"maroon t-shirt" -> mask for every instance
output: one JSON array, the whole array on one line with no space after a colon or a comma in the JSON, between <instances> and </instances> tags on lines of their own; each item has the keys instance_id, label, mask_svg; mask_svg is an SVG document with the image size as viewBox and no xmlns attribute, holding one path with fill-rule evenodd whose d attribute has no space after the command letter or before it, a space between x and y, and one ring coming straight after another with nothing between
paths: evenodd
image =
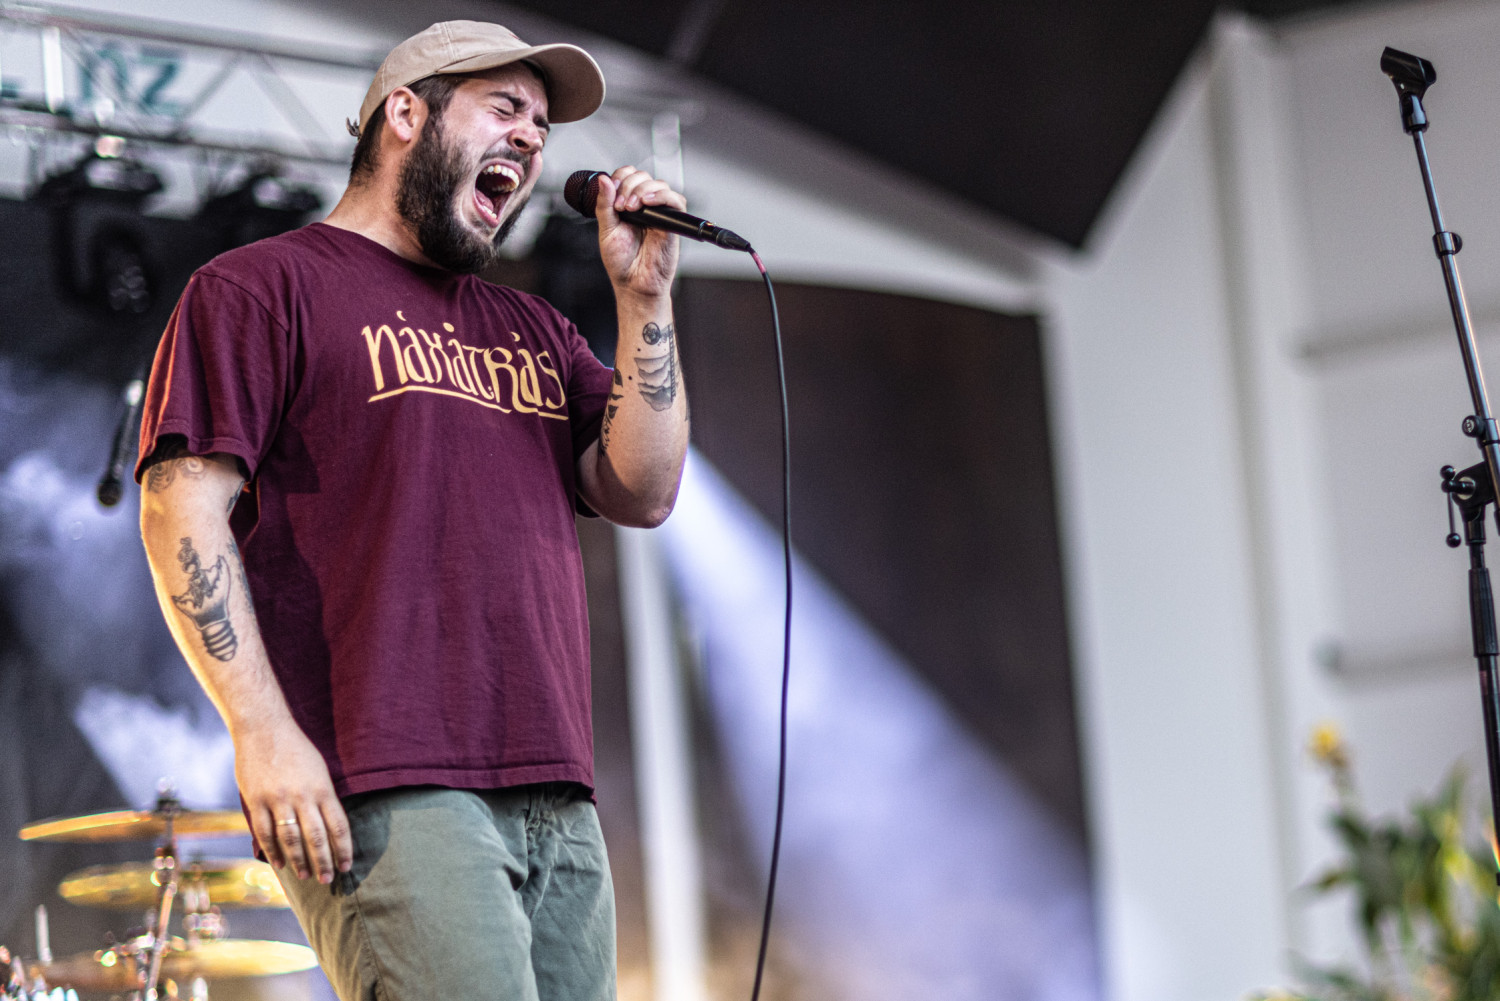
<instances>
[{"instance_id":1,"label":"maroon t-shirt","mask_svg":"<svg viewBox=\"0 0 1500 1001\"><path fill-rule=\"evenodd\" d=\"M415 783L485 789L547 780L593 784L586 602L574 517L576 459L596 437L611 377L570 323L542 300L474 278L414 265L362 236L321 223L223 254L193 275L169 323L155 361L143 412L141 456L150 455L161 435L183 435L191 452L239 456L252 477L231 518L270 662L297 722L324 755L339 795Z\"/></svg>"}]
</instances>

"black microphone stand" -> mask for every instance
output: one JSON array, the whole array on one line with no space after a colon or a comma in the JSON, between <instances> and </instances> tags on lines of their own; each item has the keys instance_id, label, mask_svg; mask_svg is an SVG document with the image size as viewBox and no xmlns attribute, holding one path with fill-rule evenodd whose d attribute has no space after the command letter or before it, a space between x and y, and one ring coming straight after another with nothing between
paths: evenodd
<instances>
[{"instance_id":1,"label":"black microphone stand","mask_svg":"<svg viewBox=\"0 0 1500 1001\"><path fill-rule=\"evenodd\" d=\"M1381 58L1381 69L1389 76L1398 92L1404 131L1413 138L1434 229L1433 244L1442 269L1472 399L1473 414L1463 420L1463 433L1478 442L1483 461L1457 472L1451 465L1441 468L1441 488L1461 513L1464 529L1462 542L1470 550L1469 590L1473 651L1479 668L1492 815L1492 822L1500 821L1500 695L1496 681L1496 665L1499 654L1491 580L1484 559L1486 508L1497 499L1496 484L1500 484L1500 432L1491 413L1456 259L1463 241L1444 225L1433 182L1423 135L1429 124L1421 100L1436 78L1435 68L1427 60L1387 47ZM1453 527L1451 506L1448 545L1456 549L1462 541Z\"/></svg>"},{"instance_id":2,"label":"black microphone stand","mask_svg":"<svg viewBox=\"0 0 1500 1001\"><path fill-rule=\"evenodd\" d=\"M137 448L145 389L145 381L150 369L149 358L125 386L122 393L123 409L112 440L108 465L96 489L96 497L101 507L110 508L118 504L124 495L124 485L128 467L132 467Z\"/></svg>"}]
</instances>

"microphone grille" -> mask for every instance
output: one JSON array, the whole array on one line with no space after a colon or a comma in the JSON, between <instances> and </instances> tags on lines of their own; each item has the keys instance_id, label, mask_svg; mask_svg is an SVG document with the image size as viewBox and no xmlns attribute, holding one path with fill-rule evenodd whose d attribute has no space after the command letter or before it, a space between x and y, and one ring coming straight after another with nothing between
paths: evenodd
<instances>
[{"instance_id":1,"label":"microphone grille","mask_svg":"<svg viewBox=\"0 0 1500 1001\"><path fill-rule=\"evenodd\" d=\"M123 496L123 485L119 477L111 471L98 485L96 491L96 497L102 507L112 507L119 503Z\"/></svg>"},{"instance_id":2,"label":"microphone grille","mask_svg":"<svg viewBox=\"0 0 1500 1001\"><path fill-rule=\"evenodd\" d=\"M565 182L563 194L565 202L586 217L593 218L595 214L595 206L601 172L589 170L579 170L571 174Z\"/></svg>"}]
</instances>

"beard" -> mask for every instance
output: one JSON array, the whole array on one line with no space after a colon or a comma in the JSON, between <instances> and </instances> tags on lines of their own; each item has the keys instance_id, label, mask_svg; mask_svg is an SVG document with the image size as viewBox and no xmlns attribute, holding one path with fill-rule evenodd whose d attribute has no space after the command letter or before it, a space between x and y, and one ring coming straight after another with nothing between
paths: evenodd
<instances>
[{"instance_id":1,"label":"beard","mask_svg":"<svg viewBox=\"0 0 1500 1001\"><path fill-rule=\"evenodd\" d=\"M499 248L514 226L529 196L521 197L491 239L486 239L464 224L455 206L457 195L471 186L473 172L461 149L447 141L440 116L430 117L400 170L396 207L398 214L414 231L424 255L441 268L464 275L480 272L499 260ZM512 156L525 176L530 157Z\"/></svg>"}]
</instances>

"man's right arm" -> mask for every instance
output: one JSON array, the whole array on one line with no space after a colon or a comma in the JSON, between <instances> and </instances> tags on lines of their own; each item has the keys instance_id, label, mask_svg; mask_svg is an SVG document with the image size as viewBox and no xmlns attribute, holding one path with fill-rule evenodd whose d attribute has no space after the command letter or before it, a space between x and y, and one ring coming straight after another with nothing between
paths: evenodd
<instances>
[{"instance_id":1,"label":"man's right arm","mask_svg":"<svg viewBox=\"0 0 1500 1001\"><path fill-rule=\"evenodd\" d=\"M313 872L325 883L352 865L352 847L346 815L336 795L323 758L292 717L268 660L255 617L243 567L229 524L229 515L244 483L237 458L224 454L192 455L177 437L164 436L143 474L141 500L142 535L163 613L182 653L226 722L236 750L236 779L259 844L273 866L289 865L304 880Z\"/></svg>"}]
</instances>

